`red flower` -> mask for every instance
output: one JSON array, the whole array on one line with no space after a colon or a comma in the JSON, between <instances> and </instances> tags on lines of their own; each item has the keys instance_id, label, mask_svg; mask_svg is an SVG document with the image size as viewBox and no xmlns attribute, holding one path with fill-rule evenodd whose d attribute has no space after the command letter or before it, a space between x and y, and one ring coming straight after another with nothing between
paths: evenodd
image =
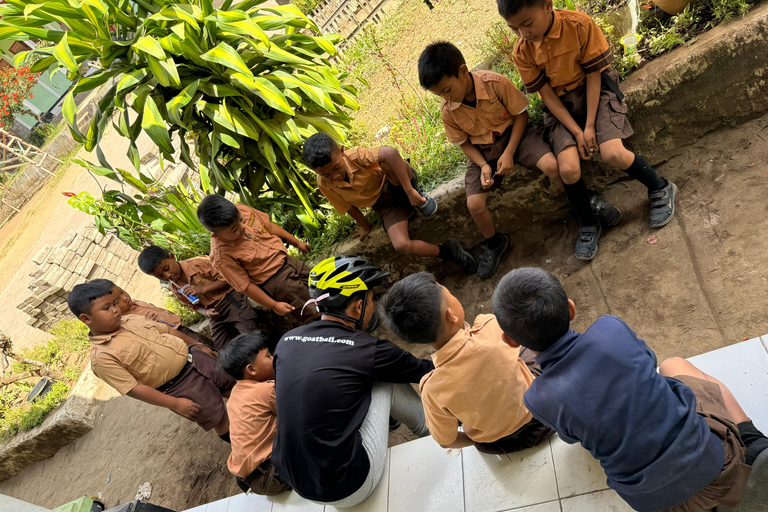
<instances>
[{"instance_id":1,"label":"red flower","mask_svg":"<svg viewBox=\"0 0 768 512\"><path fill-rule=\"evenodd\" d=\"M12 96L12 98L15 98L13 99L17 98L17 94L15 93L13 93Z\"/></svg>"},{"instance_id":2,"label":"red flower","mask_svg":"<svg viewBox=\"0 0 768 512\"><path fill-rule=\"evenodd\" d=\"M76 194L71 192L62 192L63 195L67 197L72 197L76 196Z\"/></svg>"},{"instance_id":3,"label":"red flower","mask_svg":"<svg viewBox=\"0 0 768 512\"><path fill-rule=\"evenodd\" d=\"M34 96L35 95L31 94L30 93L29 98L33 98Z\"/></svg>"},{"instance_id":4,"label":"red flower","mask_svg":"<svg viewBox=\"0 0 768 512\"><path fill-rule=\"evenodd\" d=\"M6 123L0 122L0 127L4 126L5 124Z\"/></svg>"}]
</instances>

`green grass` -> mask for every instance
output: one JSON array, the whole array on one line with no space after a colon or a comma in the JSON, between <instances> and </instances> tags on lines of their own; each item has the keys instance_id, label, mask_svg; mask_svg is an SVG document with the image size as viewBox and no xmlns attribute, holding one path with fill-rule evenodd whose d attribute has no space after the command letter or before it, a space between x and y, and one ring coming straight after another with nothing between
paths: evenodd
<instances>
[{"instance_id":1,"label":"green grass","mask_svg":"<svg viewBox=\"0 0 768 512\"><path fill-rule=\"evenodd\" d=\"M172 293L168 292L165 302L165 308L182 318L182 326L188 327L203 320L204 316L189 308L183 303Z\"/></svg>"},{"instance_id":2,"label":"green grass","mask_svg":"<svg viewBox=\"0 0 768 512\"><path fill-rule=\"evenodd\" d=\"M64 382L55 382L52 386L51 390L41 399L34 400L31 404L22 404L11 407L4 411L0 419L0 442L6 442L19 432L29 430L41 424L49 412L54 409L63 402L70 390L69 386Z\"/></svg>"},{"instance_id":3,"label":"green grass","mask_svg":"<svg viewBox=\"0 0 768 512\"><path fill-rule=\"evenodd\" d=\"M84 359L91 345L88 336L89 329L81 322L77 320L62 320L53 327L50 332L54 337L46 342L41 343L30 349L25 349L21 351L20 355L25 358L39 361L54 370L65 372L67 368L67 361L72 354ZM19 373L30 370L33 366L15 361L11 365L12 372Z\"/></svg>"}]
</instances>

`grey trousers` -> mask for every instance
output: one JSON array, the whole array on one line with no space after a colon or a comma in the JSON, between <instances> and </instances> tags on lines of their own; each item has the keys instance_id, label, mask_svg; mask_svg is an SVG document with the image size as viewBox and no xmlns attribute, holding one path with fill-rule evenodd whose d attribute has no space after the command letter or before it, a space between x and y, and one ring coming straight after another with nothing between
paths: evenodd
<instances>
[{"instance_id":1,"label":"grey trousers","mask_svg":"<svg viewBox=\"0 0 768 512\"><path fill-rule=\"evenodd\" d=\"M370 407L360 429L363 445L370 463L370 468L366 479L360 488L348 497L334 502L317 502L340 508L352 507L362 502L370 496L381 478L386 465L389 433L389 417L391 416L405 425L415 434L421 437L430 435L426 425L422 403L420 398L413 388L408 384L396 384L377 382L372 386Z\"/></svg>"}]
</instances>

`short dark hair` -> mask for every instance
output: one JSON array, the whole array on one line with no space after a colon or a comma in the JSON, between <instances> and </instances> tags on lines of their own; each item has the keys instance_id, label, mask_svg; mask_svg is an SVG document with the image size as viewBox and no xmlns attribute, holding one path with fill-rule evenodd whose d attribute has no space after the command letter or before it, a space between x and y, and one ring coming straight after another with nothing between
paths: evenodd
<instances>
[{"instance_id":1,"label":"short dark hair","mask_svg":"<svg viewBox=\"0 0 768 512\"><path fill-rule=\"evenodd\" d=\"M428 89L436 85L445 77L458 77L461 66L466 64L465 58L459 49L452 43L445 41L440 41L429 44L423 51L418 60L418 75L420 84L424 89Z\"/></svg>"},{"instance_id":2,"label":"short dark hair","mask_svg":"<svg viewBox=\"0 0 768 512\"><path fill-rule=\"evenodd\" d=\"M338 145L331 136L323 132L319 132L309 137L305 142L302 149L303 157L306 164L313 170L328 164L331 160L333 152L338 150Z\"/></svg>"},{"instance_id":3,"label":"short dark hair","mask_svg":"<svg viewBox=\"0 0 768 512\"><path fill-rule=\"evenodd\" d=\"M67 300L68 306L73 315L78 318L83 314L90 314L94 301L104 296L111 294L114 287L114 282L104 279L97 279L82 284L76 285L68 295Z\"/></svg>"},{"instance_id":4,"label":"short dark hair","mask_svg":"<svg viewBox=\"0 0 768 512\"><path fill-rule=\"evenodd\" d=\"M164 248L160 246L151 246L144 249L140 254L137 261L140 270L146 274L151 274L162 262L164 260L170 256L170 253Z\"/></svg>"},{"instance_id":5,"label":"short dark hair","mask_svg":"<svg viewBox=\"0 0 768 512\"><path fill-rule=\"evenodd\" d=\"M497 7L499 13L505 20L515 15L525 8L537 6L544 6L546 0L497 0Z\"/></svg>"},{"instance_id":6,"label":"short dark hair","mask_svg":"<svg viewBox=\"0 0 768 512\"><path fill-rule=\"evenodd\" d=\"M229 343L223 350L218 353L218 362L219 366L236 380L243 380L246 366L252 363L257 354L263 350L268 349L266 342L266 338L261 331L257 330L250 333L242 334L233 339Z\"/></svg>"},{"instance_id":7,"label":"short dark hair","mask_svg":"<svg viewBox=\"0 0 768 512\"><path fill-rule=\"evenodd\" d=\"M534 351L539 352L546 350L567 333L570 327L570 316L567 296L559 280L541 268L523 267L512 271L505 275L496 287L492 300L494 312L503 331L515 342Z\"/></svg>"},{"instance_id":8,"label":"short dark hair","mask_svg":"<svg viewBox=\"0 0 768 512\"><path fill-rule=\"evenodd\" d=\"M238 220L240 215L236 205L221 195L215 194L211 194L202 199L197 209L197 217L201 224L207 229L229 226Z\"/></svg>"},{"instance_id":9,"label":"short dark hair","mask_svg":"<svg viewBox=\"0 0 768 512\"><path fill-rule=\"evenodd\" d=\"M388 328L404 340L410 343L424 344L437 342L442 329L442 289L432 274L427 272L420 272L408 276L394 284L382 301L381 308Z\"/></svg>"},{"instance_id":10,"label":"short dark hair","mask_svg":"<svg viewBox=\"0 0 768 512\"><path fill-rule=\"evenodd\" d=\"M353 293L344 303L338 306L334 307L323 306L322 301L318 304L316 304L317 308L320 313L340 313L345 311L350 304L358 300L366 300L367 295L370 290L364 290Z\"/></svg>"}]
</instances>

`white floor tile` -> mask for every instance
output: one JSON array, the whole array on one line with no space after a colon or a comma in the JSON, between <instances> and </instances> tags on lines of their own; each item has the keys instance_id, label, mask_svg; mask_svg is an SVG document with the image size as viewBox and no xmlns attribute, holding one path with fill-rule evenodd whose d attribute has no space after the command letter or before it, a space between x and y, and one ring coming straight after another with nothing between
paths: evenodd
<instances>
[{"instance_id":1,"label":"white floor tile","mask_svg":"<svg viewBox=\"0 0 768 512\"><path fill-rule=\"evenodd\" d=\"M382 477L370 497L358 505L354 507L339 509L329 506L325 506L325 512L387 512L388 508L389 479L390 475L390 458L388 458Z\"/></svg>"},{"instance_id":2,"label":"white floor tile","mask_svg":"<svg viewBox=\"0 0 768 512\"><path fill-rule=\"evenodd\" d=\"M204 504L197 507L191 508L193 509L188 509L181 512L205 512L207 505Z\"/></svg>"},{"instance_id":3,"label":"white floor tile","mask_svg":"<svg viewBox=\"0 0 768 512\"><path fill-rule=\"evenodd\" d=\"M229 497L224 499L220 500L214 502L208 503L206 507L205 512L227 512L229 501Z\"/></svg>"},{"instance_id":4,"label":"white floor tile","mask_svg":"<svg viewBox=\"0 0 768 512\"><path fill-rule=\"evenodd\" d=\"M270 512L272 508L272 502L269 497L251 493L247 495L243 493L240 493L230 498L229 506L226 512Z\"/></svg>"},{"instance_id":5,"label":"white floor tile","mask_svg":"<svg viewBox=\"0 0 768 512\"><path fill-rule=\"evenodd\" d=\"M599 462L592 457L590 453L579 444L567 444L556 435L551 438L551 444L558 489L561 498L607 489L606 476Z\"/></svg>"},{"instance_id":6,"label":"white floor tile","mask_svg":"<svg viewBox=\"0 0 768 512\"><path fill-rule=\"evenodd\" d=\"M461 455L456 449L449 452L441 447L429 436L421 439L396 446L391 449L389 497L389 512L409 512L413 511L426 512L464 512L464 497L463 493Z\"/></svg>"},{"instance_id":7,"label":"white floor tile","mask_svg":"<svg viewBox=\"0 0 768 512\"><path fill-rule=\"evenodd\" d=\"M325 507L324 505L317 504L303 498L293 491L290 491L279 495L272 498L273 505L272 508L272 512L323 512Z\"/></svg>"},{"instance_id":8,"label":"white floor tile","mask_svg":"<svg viewBox=\"0 0 768 512\"><path fill-rule=\"evenodd\" d=\"M563 499L562 502L562 512L633 512L632 508L622 500L616 492L612 490L607 490L594 493Z\"/></svg>"},{"instance_id":9,"label":"white floor tile","mask_svg":"<svg viewBox=\"0 0 768 512\"><path fill-rule=\"evenodd\" d=\"M763 335L765 336L761 336L762 345L767 355L768 353L768 335Z\"/></svg>"},{"instance_id":10,"label":"white floor tile","mask_svg":"<svg viewBox=\"0 0 768 512\"><path fill-rule=\"evenodd\" d=\"M495 512L542 503L558 499L554 470L549 444L545 443L537 447L503 456L483 454L473 447L463 449L464 485L466 512Z\"/></svg>"},{"instance_id":11,"label":"white floor tile","mask_svg":"<svg viewBox=\"0 0 768 512\"><path fill-rule=\"evenodd\" d=\"M511 510L505 512L561 512L561 506L559 501L553 501L545 503Z\"/></svg>"}]
</instances>

